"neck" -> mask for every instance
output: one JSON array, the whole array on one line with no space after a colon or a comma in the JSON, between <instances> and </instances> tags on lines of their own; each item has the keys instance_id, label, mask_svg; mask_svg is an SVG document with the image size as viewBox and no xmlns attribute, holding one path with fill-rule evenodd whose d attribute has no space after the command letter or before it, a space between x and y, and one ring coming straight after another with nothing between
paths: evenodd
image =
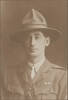
<instances>
[{"instance_id":1,"label":"neck","mask_svg":"<svg viewBox=\"0 0 68 100\"><path fill-rule=\"evenodd\" d=\"M33 63L34 64L39 62L44 59L45 59L45 55L40 55L36 57L29 57L28 55L27 60L27 61Z\"/></svg>"}]
</instances>

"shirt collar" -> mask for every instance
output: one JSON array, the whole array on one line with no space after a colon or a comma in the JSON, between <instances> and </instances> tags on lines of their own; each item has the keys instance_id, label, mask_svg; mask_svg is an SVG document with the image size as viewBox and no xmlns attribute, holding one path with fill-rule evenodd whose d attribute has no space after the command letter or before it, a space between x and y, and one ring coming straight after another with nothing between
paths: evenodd
<instances>
[{"instance_id":1,"label":"shirt collar","mask_svg":"<svg viewBox=\"0 0 68 100\"><path fill-rule=\"evenodd\" d=\"M45 59L45 57L44 57L39 60L40 61L34 64L30 62L28 62L28 66L32 69L34 66L36 73L40 68L40 66L44 63Z\"/></svg>"}]
</instances>

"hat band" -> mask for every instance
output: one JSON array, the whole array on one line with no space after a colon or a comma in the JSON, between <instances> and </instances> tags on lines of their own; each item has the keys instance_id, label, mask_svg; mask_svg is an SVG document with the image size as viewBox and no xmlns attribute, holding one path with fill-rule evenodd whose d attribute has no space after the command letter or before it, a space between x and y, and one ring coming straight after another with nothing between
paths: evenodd
<instances>
[{"instance_id":1,"label":"hat band","mask_svg":"<svg viewBox=\"0 0 68 100\"><path fill-rule=\"evenodd\" d=\"M49 28L44 24L33 24L35 25L32 24L30 25L24 25L24 29L33 29L44 28Z\"/></svg>"}]
</instances>

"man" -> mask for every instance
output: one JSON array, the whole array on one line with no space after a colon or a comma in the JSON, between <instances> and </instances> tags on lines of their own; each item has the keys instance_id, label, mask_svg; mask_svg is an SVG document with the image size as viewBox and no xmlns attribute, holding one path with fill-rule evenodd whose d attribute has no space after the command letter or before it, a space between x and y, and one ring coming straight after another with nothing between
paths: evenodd
<instances>
[{"instance_id":1,"label":"man","mask_svg":"<svg viewBox=\"0 0 68 100\"><path fill-rule=\"evenodd\" d=\"M46 49L50 44L54 42L53 40L55 40L59 37L60 33L57 29L49 27L48 27L45 19L42 15L41 13L34 9L32 9L30 13L29 11L26 16L23 18L22 23L22 29L18 32L15 35L16 40L15 41L17 40L17 42L21 43L24 48L26 56L26 57L25 61L21 64L14 67L10 68L7 69L7 78L5 83L5 87L2 91L2 100L66 100L66 72L64 68L51 63L51 62L48 61L46 57ZM19 38L20 36L20 40Z\"/></svg>"}]
</instances>

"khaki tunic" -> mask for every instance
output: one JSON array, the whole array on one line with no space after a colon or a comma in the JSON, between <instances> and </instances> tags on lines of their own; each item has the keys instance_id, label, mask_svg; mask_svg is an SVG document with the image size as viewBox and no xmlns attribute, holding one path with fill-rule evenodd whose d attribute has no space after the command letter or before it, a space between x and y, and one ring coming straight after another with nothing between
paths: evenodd
<instances>
[{"instance_id":1,"label":"khaki tunic","mask_svg":"<svg viewBox=\"0 0 68 100\"><path fill-rule=\"evenodd\" d=\"M4 88L1 89L1 100L68 100L64 98L66 98L66 82L67 84L66 79L66 72L64 68L51 63L47 60L42 64L42 65L39 70L36 74L33 80L30 77L30 71L27 67L26 64L17 65L17 66L11 68L10 66L7 70L6 81L4 83Z\"/></svg>"}]
</instances>

